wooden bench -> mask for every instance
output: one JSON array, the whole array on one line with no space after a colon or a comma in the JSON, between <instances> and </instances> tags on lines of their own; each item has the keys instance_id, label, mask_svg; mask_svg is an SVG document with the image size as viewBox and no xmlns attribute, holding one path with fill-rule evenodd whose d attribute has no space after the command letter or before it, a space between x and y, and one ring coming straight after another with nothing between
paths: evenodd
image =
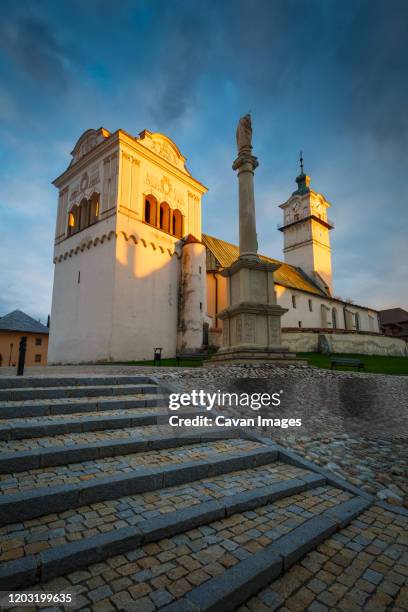
<instances>
[{"instance_id":1,"label":"wooden bench","mask_svg":"<svg viewBox=\"0 0 408 612\"><path fill-rule=\"evenodd\" d=\"M186 353L180 352L182 353L176 353L176 362L178 367L180 365L180 361L203 361L205 357L205 355L201 353Z\"/></svg>"},{"instance_id":2,"label":"wooden bench","mask_svg":"<svg viewBox=\"0 0 408 612\"><path fill-rule=\"evenodd\" d=\"M364 369L364 363L363 361L359 359L345 358L340 358L335 357L337 358L331 358L331 369L335 368L335 367L340 365L342 366L346 366L357 367L360 372L360 369Z\"/></svg>"}]
</instances>

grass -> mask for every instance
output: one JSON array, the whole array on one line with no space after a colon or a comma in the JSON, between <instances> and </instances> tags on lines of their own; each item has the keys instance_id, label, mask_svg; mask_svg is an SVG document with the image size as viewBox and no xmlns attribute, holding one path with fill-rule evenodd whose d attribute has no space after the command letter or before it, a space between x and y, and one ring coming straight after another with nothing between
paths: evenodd
<instances>
[{"instance_id":1,"label":"grass","mask_svg":"<svg viewBox=\"0 0 408 612\"><path fill-rule=\"evenodd\" d=\"M369 373L380 373L392 375L408 375L408 357L380 356L353 354L336 354L335 357L356 358L361 359L365 366L364 372ZM308 353L297 353L298 358L307 360L310 365L325 369L330 369L330 364L331 356L323 354L310 352ZM180 360L180 367L200 367L204 360ZM175 358L169 358L167 359L162 359L160 363L160 367L177 367L177 362ZM154 360L147 360L145 361L134 361L126 362L127 365L154 366ZM343 370L356 371L356 368L344 366L337 366L336 369Z\"/></svg>"},{"instance_id":2,"label":"grass","mask_svg":"<svg viewBox=\"0 0 408 612\"><path fill-rule=\"evenodd\" d=\"M353 354L343 354L327 355L319 353L298 353L297 356L307 360L310 365L325 369L330 369L330 363L331 357L338 357L362 359L365 367L363 372L374 373L380 373L394 375L408 375L408 357L385 356ZM344 366L336 366L336 369L343 370L357 370L356 368Z\"/></svg>"}]
</instances>

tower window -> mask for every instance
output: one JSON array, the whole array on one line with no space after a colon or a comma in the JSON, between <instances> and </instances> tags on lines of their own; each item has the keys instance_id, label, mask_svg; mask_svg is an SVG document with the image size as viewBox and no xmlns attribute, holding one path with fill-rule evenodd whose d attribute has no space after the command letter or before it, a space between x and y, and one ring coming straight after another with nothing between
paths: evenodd
<instances>
[{"instance_id":1,"label":"tower window","mask_svg":"<svg viewBox=\"0 0 408 612\"><path fill-rule=\"evenodd\" d=\"M333 308L332 311L332 328L335 329L337 328L337 312L335 308Z\"/></svg>"},{"instance_id":2,"label":"tower window","mask_svg":"<svg viewBox=\"0 0 408 612\"><path fill-rule=\"evenodd\" d=\"M313 303L311 299L308 300L309 310L311 312L313 312Z\"/></svg>"},{"instance_id":3,"label":"tower window","mask_svg":"<svg viewBox=\"0 0 408 612\"><path fill-rule=\"evenodd\" d=\"M294 295L291 296L292 302L292 307L295 308L296 308L296 296Z\"/></svg>"},{"instance_id":4,"label":"tower window","mask_svg":"<svg viewBox=\"0 0 408 612\"><path fill-rule=\"evenodd\" d=\"M151 205L149 201L147 199L145 202L145 221L148 223L150 223L151 213Z\"/></svg>"}]
</instances>

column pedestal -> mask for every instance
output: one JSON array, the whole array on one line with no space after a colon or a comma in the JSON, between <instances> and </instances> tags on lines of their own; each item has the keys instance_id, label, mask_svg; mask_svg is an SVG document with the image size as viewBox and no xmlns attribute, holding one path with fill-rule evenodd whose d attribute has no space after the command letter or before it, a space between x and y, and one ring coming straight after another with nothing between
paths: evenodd
<instances>
[{"instance_id":1,"label":"column pedestal","mask_svg":"<svg viewBox=\"0 0 408 612\"><path fill-rule=\"evenodd\" d=\"M215 364L265 362L284 363L297 362L295 354L290 352L287 347L282 346L281 335L281 317L287 310L276 303L273 274L279 265L263 262L259 260L240 258L230 267L224 270L221 274L228 277L229 295L229 306L217 315L223 322L222 346L207 364Z\"/></svg>"}]
</instances>

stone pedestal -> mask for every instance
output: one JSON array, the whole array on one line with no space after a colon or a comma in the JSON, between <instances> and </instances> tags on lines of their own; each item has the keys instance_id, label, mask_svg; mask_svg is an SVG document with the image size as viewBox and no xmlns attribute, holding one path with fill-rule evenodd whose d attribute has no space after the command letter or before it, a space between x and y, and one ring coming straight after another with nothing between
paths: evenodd
<instances>
[{"instance_id":1,"label":"stone pedestal","mask_svg":"<svg viewBox=\"0 0 408 612\"><path fill-rule=\"evenodd\" d=\"M287 347L282 346L281 339L281 325L280 318L287 310L277 304L274 286L273 273L280 266L254 259L239 258L231 267L224 270L222 274L229 277L229 307L219 313L218 317L223 321L223 334L221 347L208 364L265 362L286 363L296 360L296 355L289 352Z\"/></svg>"}]
</instances>

